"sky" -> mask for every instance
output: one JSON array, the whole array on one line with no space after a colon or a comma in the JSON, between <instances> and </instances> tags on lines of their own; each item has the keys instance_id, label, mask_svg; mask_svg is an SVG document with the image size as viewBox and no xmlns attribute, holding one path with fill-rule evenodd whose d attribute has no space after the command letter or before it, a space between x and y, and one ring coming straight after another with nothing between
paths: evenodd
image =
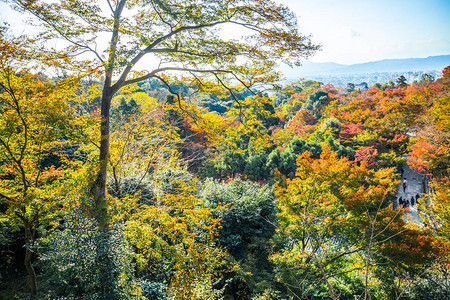
<instances>
[{"instance_id":1,"label":"sky","mask_svg":"<svg viewBox=\"0 0 450 300\"><path fill-rule=\"evenodd\" d=\"M309 60L319 62L335 62L345 64L360 63L385 59L404 58L418 58L439 55L450 55L450 0L277 0L286 5L297 14L300 32L304 34L312 34L314 42L322 45L322 50Z\"/></svg>"},{"instance_id":2,"label":"sky","mask_svg":"<svg viewBox=\"0 0 450 300\"><path fill-rule=\"evenodd\" d=\"M438 55L450 55L450 0L274 0L286 5L297 14L300 32L307 35L311 34L313 42L322 45L322 49L308 60L317 62L334 62L344 64L360 63L385 59L402 58L417 58ZM19 18L12 18L12 12L4 3L0 2L0 21L9 21L15 28L19 27Z\"/></svg>"}]
</instances>

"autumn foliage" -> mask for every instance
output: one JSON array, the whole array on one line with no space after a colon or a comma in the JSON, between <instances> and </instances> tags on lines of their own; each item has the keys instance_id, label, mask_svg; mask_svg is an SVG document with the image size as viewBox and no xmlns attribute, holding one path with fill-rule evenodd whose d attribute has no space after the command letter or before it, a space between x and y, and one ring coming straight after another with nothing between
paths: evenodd
<instances>
[{"instance_id":1,"label":"autumn foliage","mask_svg":"<svg viewBox=\"0 0 450 300\"><path fill-rule=\"evenodd\" d=\"M421 82L407 83L402 76L397 81L355 91L313 81L297 81L282 87L275 83L280 78L274 70L276 60L295 61L299 55L307 56L318 48L296 31L296 17L285 7L269 1L146 1L106 1L113 16L96 6L97 1L13 1L20 11L30 11L44 22L45 31L35 39L9 38L6 28L0 27L0 274L0 292L10 298L63 299L443 299L448 293L447 273L450 244L450 67L435 81L427 75ZM229 22L254 29L253 44L220 39L210 27ZM410 205L398 205L406 164L424 181L423 188ZM144 54L176 64L146 72L132 71ZM49 41L57 35L73 45L56 53L33 42ZM114 35L107 52L97 52L96 33L104 30ZM36 70L46 62L48 69L66 72L56 77ZM77 57L86 51L95 56L89 61ZM73 43L76 37L86 37L86 41ZM250 60L238 63L243 55ZM74 19L85 21L70 25Z\"/></svg>"}]
</instances>

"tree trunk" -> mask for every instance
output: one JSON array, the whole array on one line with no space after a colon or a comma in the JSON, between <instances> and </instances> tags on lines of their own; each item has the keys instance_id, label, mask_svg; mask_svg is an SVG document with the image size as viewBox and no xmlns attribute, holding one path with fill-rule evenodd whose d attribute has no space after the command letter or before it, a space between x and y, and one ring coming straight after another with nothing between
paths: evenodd
<instances>
[{"instance_id":1,"label":"tree trunk","mask_svg":"<svg viewBox=\"0 0 450 300\"><path fill-rule=\"evenodd\" d=\"M109 155L110 121L110 107L112 98L116 91L118 91L122 85L112 87L112 74L114 73L114 69L116 58L117 44L119 40L119 33L120 17L127 1L128 0L119 0L115 6L115 10L113 10L114 23L113 28L110 46L109 56L105 71L105 79L103 87L101 103L101 139L100 144L99 167L98 175L96 180L95 189L95 214L94 216L98 222L99 228L101 230L108 227L108 223L106 196L107 167ZM127 72L124 76L124 81L126 78Z\"/></svg>"},{"instance_id":2,"label":"tree trunk","mask_svg":"<svg viewBox=\"0 0 450 300\"><path fill-rule=\"evenodd\" d=\"M29 276L28 283L30 290L30 299L35 299L37 294L37 285L36 274L34 269L31 263L32 253L30 249L31 244L33 240L33 237L30 228L29 229L27 225L25 228L25 254L24 265L26 269Z\"/></svg>"},{"instance_id":3,"label":"tree trunk","mask_svg":"<svg viewBox=\"0 0 450 300\"><path fill-rule=\"evenodd\" d=\"M101 240L97 246L97 256L96 260L101 276L99 284L99 291L101 299L113 299L116 297L111 297L114 291L114 278L111 278L113 267L110 256L108 245L110 234L109 221L107 209L106 194L107 170L109 155L110 123L110 106L113 95L114 94L110 86L111 82L107 75L103 90L101 102L101 124L100 132L101 136L100 145L99 168L95 185L95 199L94 216L98 224L98 229L101 233Z\"/></svg>"},{"instance_id":4,"label":"tree trunk","mask_svg":"<svg viewBox=\"0 0 450 300\"><path fill-rule=\"evenodd\" d=\"M99 224L100 229L107 228L108 220L107 215L106 192L107 166L109 155L110 124L110 106L113 94L110 87L104 86L101 104L101 126L100 131L101 137L100 144L99 169L95 186L95 211L94 215Z\"/></svg>"}]
</instances>

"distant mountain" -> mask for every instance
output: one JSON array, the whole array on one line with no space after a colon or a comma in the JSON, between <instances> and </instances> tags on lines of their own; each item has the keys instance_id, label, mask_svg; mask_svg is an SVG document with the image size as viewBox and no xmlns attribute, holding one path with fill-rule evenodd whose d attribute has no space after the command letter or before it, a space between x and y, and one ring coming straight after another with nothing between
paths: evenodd
<instances>
[{"instance_id":1,"label":"distant mountain","mask_svg":"<svg viewBox=\"0 0 450 300\"><path fill-rule=\"evenodd\" d=\"M286 65L280 67L280 69L287 78L295 78L308 77L312 75L328 75L351 74L357 74L383 72L401 72L416 71L441 70L450 65L450 55L443 55L439 56L432 56L425 58L392 59L388 59L377 61L357 64L347 65L339 64L330 62L328 63L302 62L302 66L291 68Z\"/></svg>"}]
</instances>

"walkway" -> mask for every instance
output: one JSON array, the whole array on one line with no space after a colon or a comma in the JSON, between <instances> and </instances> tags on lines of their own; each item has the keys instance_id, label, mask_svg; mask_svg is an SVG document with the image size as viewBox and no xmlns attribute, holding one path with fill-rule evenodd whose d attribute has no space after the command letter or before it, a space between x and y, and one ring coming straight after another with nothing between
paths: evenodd
<instances>
[{"instance_id":1,"label":"walkway","mask_svg":"<svg viewBox=\"0 0 450 300\"><path fill-rule=\"evenodd\" d=\"M411 222L419 225L423 225L423 221L419 214L416 200L417 196L422 197L422 193L425 193L426 189L426 185L425 176L416 171L411 169L407 163L402 164L403 171L402 180L398 187L397 196L397 201L394 201L393 205L396 210L399 206L399 198L403 199L403 201L407 201L409 209L404 215L405 221ZM406 178L406 190L403 189L403 184L405 181ZM408 155L406 154L402 156L407 159ZM419 202L421 201L419 198ZM420 206L420 202L418 205Z\"/></svg>"}]
</instances>

